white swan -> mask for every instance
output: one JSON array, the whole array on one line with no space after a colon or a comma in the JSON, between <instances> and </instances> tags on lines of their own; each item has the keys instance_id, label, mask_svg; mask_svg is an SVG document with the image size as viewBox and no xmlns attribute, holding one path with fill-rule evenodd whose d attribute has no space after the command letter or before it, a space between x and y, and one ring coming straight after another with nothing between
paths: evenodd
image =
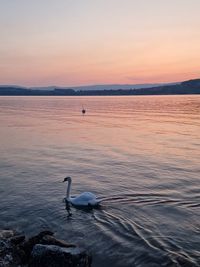
<instances>
[{"instance_id":1,"label":"white swan","mask_svg":"<svg viewBox=\"0 0 200 267\"><path fill-rule=\"evenodd\" d=\"M66 182L67 180L68 184L67 189L66 196L65 200L75 206L85 206L83 207L90 206L98 206L100 204L101 200L97 199L95 195L93 193L89 192L85 192L76 197L70 197L70 193L72 180L71 177L68 177L64 178L63 182Z\"/></svg>"}]
</instances>

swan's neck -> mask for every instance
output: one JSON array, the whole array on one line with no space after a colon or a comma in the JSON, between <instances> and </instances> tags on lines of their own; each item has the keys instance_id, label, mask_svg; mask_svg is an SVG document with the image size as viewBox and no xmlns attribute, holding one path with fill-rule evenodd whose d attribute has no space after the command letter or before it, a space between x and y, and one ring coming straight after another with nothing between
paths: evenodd
<instances>
[{"instance_id":1,"label":"swan's neck","mask_svg":"<svg viewBox=\"0 0 200 267\"><path fill-rule=\"evenodd\" d=\"M66 195L66 199L69 199L70 197L71 184L71 180L69 180L68 183Z\"/></svg>"}]
</instances>

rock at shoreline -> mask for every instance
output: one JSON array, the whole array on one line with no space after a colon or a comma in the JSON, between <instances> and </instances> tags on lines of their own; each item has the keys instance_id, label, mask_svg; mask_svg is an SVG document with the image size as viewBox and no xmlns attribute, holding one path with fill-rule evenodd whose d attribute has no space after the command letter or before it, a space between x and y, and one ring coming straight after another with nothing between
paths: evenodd
<instances>
[{"instance_id":1,"label":"rock at shoreline","mask_svg":"<svg viewBox=\"0 0 200 267\"><path fill-rule=\"evenodd\" d=\"M84 251L72 244L66 243L65 241L57 239L54 237L52 232L48 231L44 231L35 236L30 238L27 240L24 235L21 235L11 230L0 230L0 267L66 267L91 267L91 256Z\"/></svg>"},{"instance_id":2,"label":"rock at shoreline","mask_svg":"<svg viewBox=\"0 0 200 267\"><path fill-rule=\"evenodd\" d=\"M53 245L42 245L38 244L34 246L31 256L31 259L29 267L50 267L48 266L57 267L73 267L78 266L80 267L91 266L91 258L87 255L85 251L81 250L78 248L70 247L72 248L61 247Z\"/></svg>"}]
</instances>

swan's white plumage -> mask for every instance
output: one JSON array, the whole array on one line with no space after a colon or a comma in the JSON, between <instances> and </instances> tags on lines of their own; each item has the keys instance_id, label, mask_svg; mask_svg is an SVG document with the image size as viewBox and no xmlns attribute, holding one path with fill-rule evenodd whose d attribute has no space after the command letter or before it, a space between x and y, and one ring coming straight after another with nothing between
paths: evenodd
<instances>
[{"instance_id":1,"label":"swan's white plumage","mask_svg":"<svg viewBox=\"0 0 200 267\"><path fill-rule=\"evenodd\" d=\"M100 201L96 199L96 197L93 193L87 192L85 192L76 197L70 197L69 200L73 205L82 206L86 206L90 205L93 206L99 204Z\"/></svg>"},{"instance_id":2,"label":"swan's white plumage","mask_svg":"<svg viewBox=\"0 0 200 267\"><path fill-rule=\"evenodd\" d=\"M97 198L93 193L89 192L85 192L76 197L70 197L71 181L71 177L66 177L64 180L64 181L68 181L67 194L65 199L73 205L76 206L98 206L100 204L101 200L97 199Z\"/></svg>"}]
</instances>

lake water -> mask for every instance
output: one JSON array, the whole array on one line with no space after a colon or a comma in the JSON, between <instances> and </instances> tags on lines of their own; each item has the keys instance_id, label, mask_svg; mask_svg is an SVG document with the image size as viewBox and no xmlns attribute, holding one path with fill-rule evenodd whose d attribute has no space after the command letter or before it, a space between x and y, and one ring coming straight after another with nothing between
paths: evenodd
<instances>
[{"instance_id":1,"label":"lake water","mask_svg":"<svg viewBox=\"0 0 200 267\"><path fill-rule=\"evenodd\" d=\"M200 96L150 96L116 97L0 97L0 228L13 228L24 232L30 236L44 229L50 229L55 232L57 237L84 247L93 254L93 267L176 267L200 266ZM61 182L65 176L72 176L72 194L76 195L84 191L91 191L103 200L101 209L89 211L71 208L72 216L68 216L63 200L67 185ZM86 108L86 115L81 115L82 105Z\"/></svg>"}]
</instances>

